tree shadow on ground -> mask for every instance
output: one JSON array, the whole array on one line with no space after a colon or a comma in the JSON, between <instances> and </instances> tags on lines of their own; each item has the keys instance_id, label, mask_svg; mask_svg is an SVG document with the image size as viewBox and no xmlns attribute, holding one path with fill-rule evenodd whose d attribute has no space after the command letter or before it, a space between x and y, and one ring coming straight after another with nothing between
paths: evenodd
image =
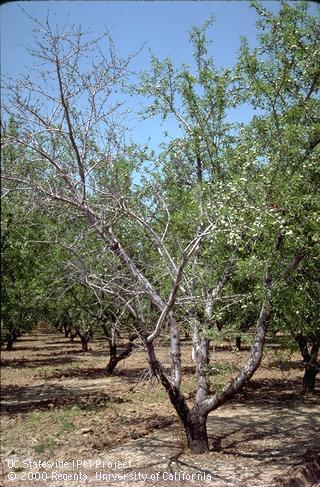
<instances>
[{"instance_id":1,"label":"tree shadow on ground","mask_svg":"<svg viewBox=\"0 0 320 487\"><path fill-rule=\"evenodd\" d=\"M285 371L294 370L298 369L303 370L305 366L303 362L303 360L298 360L292 361L294 360L287 361L279 359L272 362L270 362L269 366L272 367L278 368L280 370Z\"/></svg>"},{"instance_id":2,"label":"tree shadow on ground","mask_svg":"<svg viewBox=\"0 0 320 487\"><path fill-rule=\"evenodd\" d=\"M301 403L306 404L308 401L312 403L318 399L319 401L320 394L320 390L316 389L314 394L307 396L302 396L302 379L294 379L286 380L272 379L268 378L268 379L251 380L247 386L237 395L235 401L240 403L257 404L265 405L266 404L273 404L283 408L283 403L290 403L294 402L296 404Z\"/></svg>"},{"instance_id":3,"label":"tree shadow on ground","mask_svg":"<svg viewBox=\"0 0 320 487\"><path fill-rule=\"evenodd\" d=\"M99 378L106 378L106 373L105 368L98 368L89 367L85 368L78 368L80 369L75 368L64 370L55 370L49 373L46 373L46 379L55 379L80 378L84 380L89 380Z\"/></svg>"},{"instance_id":4,"label":"tree shadow on ground","mask_svg":"<svg viewBox=\"0 0 320 487\"><path fill-rule=\"evenodd\" d=\"M158 431L132 441L117 448L116 453L136 458L139 463L139 470L149 472L154 469L173 473L184 471L189 473L210 474L212 479L210 485L219 486L225 485L250 486L257 485L261 486L272 485L269 481L283 469L284 473L291 464L299 465L305 461L306 451L319 452L320 426L315 406L309 412L307 407L302 407L298 404L292 404L290 408L277 409L274 405L254 405L246 406L239 404L235 404L232 410L226 405L208 417L208 430L209 442L211 451L208 455L198 456L186 450L184 434L177 424L163 428ZM178 481L174 485L181 485Z\"/></svg>"},{"instance_id":5,"label":"tree shadow on ground","mask_svg":"<svg viewBox=\"0 0 320 487\"><path fill-rule=\"evenodd\" d=\"M87 410L100 408L104 408L108 405L113 404L120 404L124 402L130 402L129 399L119 397L104 393L99 391L99 386L93 387L91 386L87 388L82 386L80 389L77 385L73 387L56 384L44 384L33 386L2 386L1 407L2 414L13 415L38 410L46 410L55 407L70 407L76 405Z\"/></svg>"},{"instance_id":6,"label":"tree shadow on ground","mask_svg":"<svg viewBox=\"0 0 320 487\"><path fill-rule=\"evenodd\" d=\"M76 339L72 342L71 343L70 338L67 337L67 338L56 340L47 341L45 345L45 348L56 346L65 345L73 346L76 343L80 343L80 340Z\"/></svg>"},{"instance_id":7,"label":"tree shadow on ground","mask_svg":"<svg viewBox=\"0 0 320 487\"><path fill-rule=\"evenodd\" d=\"M108 426L106 430L100 428L95 430L93 448L99 452L111 451L116 448L127 447L129 441L134 441L134 444L139 441L144 439L156 431L166 430L171 427L172 424L176 423L176 417L172 416L168 417L160 414L154 413L152 416L148 415L139 416L125 415L123 414L116 417Z\"/></svg>"},{"instance_id":8,"label":"tree shadow on ground","mask_svg":"<svg viewBox=\"0 0 320 487\"><path fill-rule=\"evenodd\" d=\"M17 344L29 342L39 342L43 343L43 336L41 335L20 335L15 342Z\"/></svg>"},{"instance_id":9,"label":"tree shadow on ground","mask_svg":"<svg viewBox=\"0 0 320 487\"><path fill-rule=\"evenodd\" d=\"M179 475L183 471L185 475L194 475L194 479L191 485L206 485L202 481L204 476L210 475L213 482L223 482L219 485L226 485L228 480L228 476L217 472L213 469L200 464L200 458L189 453L186 454L185 448L181 439L177 434L177 426L170 426L166 428L166 437L160 437L153 434L138 439L131 443L132 449L139 452L143 459L142 463L139 462L139 471L145 472L150 475L153 472L165 472L167 477L176 473L179 474L174 481L174 485L185 485L189 478L179 480ZM128 454L128 446L124 445L117 448L118 452L124 451ZM199 483L195 484L194 480L198 480ZM167 482L171 482L168 477Z\"/></svg>"},{"instance_id":10,"label":"tree shadow on ground","mask_svg":"<svg viewBox=\"0 0 320 487\"><path fill-rule=\"evenodd\" d=\"M79 359L78 355L85 354L82 350L78 351L70 351L58 352L49 356L42 356L42 358L29 359L27 360L23 359L1 360L1 366L5 367L20 368L35 368L45 366L50 366L70 364L74 362L78 363ZM72 357L72 355L76 355L76 357Z\"/></svg>"},{"instance_id":11,"label":"tree shadow on ground","mask_svg":"<svg viewBox=\"0 0 320 487\"><path fill-rule=\"evenodd\" d=\"M79 345L81 348L81 344L80 339L79 341L75 341L72 343L65 342L62 347L61 345L53 346L51 345L49 346L45 344L44 346L23 346L15 347L13 351L20 352L20 351L41 352L47 352L49 356L50 352L50 351L59 349L64 348L75 348ZM67 351L64 352L67 353Z\"/></svg>"},{"instance_id":12,"label":"tree shadow on ground","mask_svg":"<svg viewBox=\"0 0 320 487\"><path fill-rule=\"evenodd\" d=\"M148 369L149 368L141 367L123 368L115 369L111 375L107 375L105 366L101 368L93 367L83 367L79 368L76 368L60 370L54 370L45 374L46 380L53 379L80 378L84 380L89 380L99 378L117 378L127 383L130 383L138 385L139 381L148 379L152 378Z\"/></svg>"},{"instance_id":13,"label":"tree shadow on ground","mask_svg":"<svg viewBox=\"0 0 320 487\"><path fill-rule=\"evenodd\" d=\"M320 449L320 425L315 407L315 403L311 404L292 403L288 405L276 403L272 404L253 403L244 405L235 405L234 414L230 415L230 410L224 416L222 407L218 414L212 413L208 419L208 433L213 449L227 455L256 459L267 464L276 464L280 465L299 457L304 450L311 447ZM308 406L313 409L308 411Z\"/></svg>"}]
</instances>

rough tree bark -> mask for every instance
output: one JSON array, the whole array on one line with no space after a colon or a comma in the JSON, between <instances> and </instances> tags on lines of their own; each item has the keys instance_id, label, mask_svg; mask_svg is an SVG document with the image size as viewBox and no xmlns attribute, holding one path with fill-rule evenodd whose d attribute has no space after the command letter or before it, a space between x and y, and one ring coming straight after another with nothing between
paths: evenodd
<instances>
[{"instance_id":1,"label":"rough tree bark","mask_svg":"<svg viewBox=\"0 0 320 487\"><path fill-rule=\"evenodd\" d=\"M10 327L8 332L6 349L7 351L11 351L13 350L13 346L15 340L16 341L18 336L18 332L17 328L13 327Z\"/></svg>"},{"instance_id":2,"label":"rough tree bark","mask_svg":"<svg viewBox=\"0 0 320 487\"><path fill-rule=\"evenodd\" d=\"M200 454L204 453L209 450L209 444L207 430L207 413L200 408L197 408L190 412L184 423L188 447L193 453Z\"/></svg>"},{"instance_id":3,"label":"rough tree bark","mask_svg":"<svg viewBox=\"0 0 320 487\"><path fill-rule=\"evenodd\" d=\"M65 338L68 338L69 337L71 332L70 327L70 326L64 323L62 326Z\"/></svg>"},{"instance_id":4,"label":"rough tree bark","mask_svg":"<svg viewBox=\"0 0 320 487\"><path fill-rule=\"evenodd\" d=\"M82 349L83 352L88 352L88 344L91 337L91 331L89 327L87 328L86 328L83 332L79 326L76 326L76 332L81 341Z\"/></svg>"},{"instance_id":5,"label":"rough tree bark","mask_svg":"<svg viewBox=\"0 0 320 487\"><path fill-rule=\"evenodd\" d=\"M125 359L130 356L133 350L134 342L138 337L137 333L129 335L128 341L124 349L118 355L118 347L116 334L116 330L111 325L110 329L104 322L102 328L107 339L109 346L109 360L106 366L106 375L111 375L114 371L119 362Z\"/></svg>"},{"instance_id":6,"label":"rough tree bark","mask_svg":"<svg viewBox=\"0 0 320 487\"><path fill-rule=\"evenodd\" d=\"M317 362L320 345L320 327L315 334L310 338L311 344L311 348L310 353L308 347L308 338L301 333L295 335L295 339L299 347L305 365L305 369L303 378L302 383L302 390L303 394L314 393L315 389L316 376L320 368Z\"/></svg>"}]
</instances>

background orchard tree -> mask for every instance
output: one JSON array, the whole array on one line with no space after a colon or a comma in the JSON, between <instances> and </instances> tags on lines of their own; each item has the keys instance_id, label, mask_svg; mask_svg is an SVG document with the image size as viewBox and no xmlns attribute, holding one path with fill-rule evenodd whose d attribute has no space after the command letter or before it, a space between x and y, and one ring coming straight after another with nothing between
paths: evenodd
<instances>
[{"instance_id":1,"label":"background orchard tree","mask_svg":"<svg viewBox=\"0 0 320 487\"><path fill-rule=\"evenodd\" d=\"M307 15L307 3L302 2L294 6L283 5L278 16L269 12L256 2L255 7L260 15L261 45L252 51L243 40L236 78L239 82L238 96L262 112L260 116L255 116L251 125L250 139L258 155L264 163L267 171L273 168L273 174L266 187L267 203L272 209L278 220L277 246L279 250L275 275L278 282L275 297L277 304L275 310L276 326L290 331L298 342L306 367L303 383L305 391L313 391L318 368L317 361L319 346L319 320L316 303L319 299L319 284L315 270L319 263L319 212L320 208L319 189L319 152L320 134L319 115L320 103L319 99L320 73L317 59L320 51L320 28L319 19ZM310 341L312 350L310 354L307 345Z\"/></svg>"},{"instance_id":2,"label":"background orchard tree","mask_svg":"<svg viewBox=\"0 0 320 487\"><path fill-rule=\"evenodd\" d=\"M283 350L299 350L302 356L304 365L304 373L302 381L302 388L304 393L314 393L316 377L320 370L319 365L318 358L320 343L319 312L319 283L318 274L314 266L318 266L318 257L316 247L311 247L301 266L282 283L276 298L275 311L273 322L272 331L277 332L280 337L280 344ZM275 341L279 340L278 336L274 336Z\"/></svg>"},{"instance_id":3,"label":"background orchard tree","mask_svg":"<svg viewBox=\"0 0 320 487\"><path fill-rule=\"evenodd\" d=\"M52 219L48 218L45 212L33 203L33 195L21 190L17 184L6 181L2 184L1 205L1 256L2 262L1 285L1 305L2 309L1 328L1 341L7 341L7 350L11 350L15 339L22 333L30 330L43 316L43 304L46 294L46 289L43 277L44 269L48 270L55 260L53 249L46 242L47 234L52 227ZM27 155L23 149L16 146L8 146L2 151L1 164L2 171L10 172L13 167L19 172L23 172L26 165ZM2 126L2 137L11 136L19 137L19 128L12 118Z\"/></svg>"}]
</instances>

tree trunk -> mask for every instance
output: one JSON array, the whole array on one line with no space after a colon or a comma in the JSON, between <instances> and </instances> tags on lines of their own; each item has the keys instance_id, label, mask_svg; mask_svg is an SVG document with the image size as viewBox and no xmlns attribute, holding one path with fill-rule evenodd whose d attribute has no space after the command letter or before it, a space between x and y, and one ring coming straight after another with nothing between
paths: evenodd
<instances>
[{"instance_id":1,"label":"tree trunk","mask_svg":"<svg viewBox=\"0 0 320 487\"><path fill-rule=\"evenodd\" d=\"M108 338L109 348L109 361L106 367L105 371L107 375L111 375L116 367L118 362L117 359L117 348L116 344L112 343L113 342L112 338Z\"/></svg>"},{"instance_id":2,"label":"tree trunk","mask_svg":"<svg viewBox=\"0 0 320 487\"><path fill-rule=\"evenodd\" d=\"M86 333L82 334L81 333L80 338L82 347L82 351L84 352L88 352L88 341L89 341Z\"/></svg>"},{"instance_id":3,"label":"tree trunk","mask_svg":"<svg viewBox=\"0 0 320 487\"><path fill-rule=\"evenodd\" d=\"M163 386L167 392L171 403L176 411L184 427L188 447L193 453L200 454L207 452L209 449L208 439L206 425L207 413L202 410L200 405L195 405L191 411L189 408L185 398L181 393L178 387L174 386L165 374L161 365L158 361L155 354L153 343L146 342L146 347L148 352L150 368L152 369L154 375Z\"/></svg>"},{"instance_id":4,"label":"tree trunk","mask_svg":"<svg viewBox=\"0 0 320 487\"><path fill-rule=\"evenodd\" d=\"M306 394L311 393L311 394L315 392L315 384L317 372L317 369L315 365L310 363L305 365L305 371L303 379L303 393Z\"/></svg>"},{"instance_id":5,"label":"tree trunk","mask_svg":"<svg viewBox=\"0 0 320 487\"><path fill-rule=\"evenodd\" d=\"M236 347L237 351L241 351L241 336L237 336L236 339Z\"/></svg>"},{"instance_id":6,"label":"tree trunk","mask_svg":"<svg viewBox=\"0 0 320 487\"><path fill-rule=\"evenodd\" d=\"M80 327L80 326L77 325L75 328L76 333L80 339L81 340L82 350L84 352L88 352L88 344L90 340L91 334L91 329L92 328L88 327L84 330L86 331L82 331Z\"/></svg>"},{"instance_id":7,"label":"tree trunk","mask_svg":"<svg viewBox=\"0 0 320 487\"><path fill-rule=\"evenodd\" d=\"M64 334L65 338L68 338L70 334L70 327L68 325L64 324L63 323Z\"/></svg>"},{"instance_id":8,"label":"tree trunk","mask_svg":"<svg viewBox=\"0 0 320 487\"><path fill-rule=\"evenodd\" d=\"M180 334L178 325L176 320L174 316L170 313L169 319L168 321L169 325L170 337L170 345L171 367L171 380L173 385L178 388L180 387L182 378L181 359L181 349Z\"/></svg>"},{"instance_id":9,"label":"tree trunk","mask_svg":"<svg viewBox=\"0 0 320 487\"><path fill-rule=\"evenodd\" d=\"M303 379L302 384L302 394L315 393L315 384L316 376L319 370L317 364L317 360L319 351L320 343L320 331L318 330L310 339L312 345L311 352L309 352L308 347L308 338L300 333L295 335L295 339L297 342L302 356L305 364L305 370Z\"/></svg>"},{"instance_id":10,"label":"tree trunk","mask_svg":"<svg viewBox=\"0 0 320 487\"><path fill-rule=\"evenodd\" d=\"M208 375L209 355L209 341L207 337L203 335L204 328L198 320L194 318L191 322L192 330L193 356L196 366L197 391L196 396L196 402L199 404L207 395L209 391L209 379Z\"/></svg>"},{"instance_id":11,"label":"tree trunk","mask_svg":"<svg viewBox=\"0 0 320 487\"><path fill-rule=\"evenodd\" d=\"M111 375L115 369L118 363L131 355L133 348L134 341L138 336L135 334L130 336L126 347L117 357L117 346L115 342L114 343L114 338L108 337L109 349L109 361L106 367L106 374Z\"/></svg>"},{"instance_id":12,"label":"tree trunk","mask_svg":"<svg viewBox=\"0 0 320 487\"><path fill-rule=\"evenodd\" d=\"M118 363L118 361L110 358L110 359L106 367L105 372L107 376L112 375Z\"/></svg>"},{"instance_id":13,"label":"tree trunk","mask_svg":"<svg viewBox=\"0 0 320 487\"><path fill-rule=\"evenodd\" d=\"M209 444L208 439L206 421L207 423L207 418L205 415L197 413L198 414L190 413L189 418L186 418L186 420L183 424L184 426L187 439L187 443L188 447L193 453L198 454L202 454L209 451Z\"/></svg>"},{"instance_id":14,"label":"tree trunk","mask_svg":"<svg viewBox=\"0 0 320 487\"><path fill-rule=\"evenodd\" d=\"M12 351L13 349L13 345L15 338L14 334L12 333L14 332L10 332L8 336L6 350L8 351Z\"/></svg>"},{"instance_id":15,"label":"tree trunk","mask_svg":"<svg viewBox=\"0 0 320 487\"><path fill-rule=\"evenodd\" d=\"M71 333L70 331L69 339L70 337L70 342L73 343L77 334L75 333Z\"/></svg>"},{"instance_id":16,"label":"tree trunk","mask_svg":"<svg viewBox=\"0 0 320 487\"><path fill-rule=\"evenodd\" d=\"M13 344L15 340L16 340L18 335L17 330L16 328L10 328L9 331L8 335L7 342L6 350L8 351L12 351L13 349Z\"/></svg>"}]
</instances>

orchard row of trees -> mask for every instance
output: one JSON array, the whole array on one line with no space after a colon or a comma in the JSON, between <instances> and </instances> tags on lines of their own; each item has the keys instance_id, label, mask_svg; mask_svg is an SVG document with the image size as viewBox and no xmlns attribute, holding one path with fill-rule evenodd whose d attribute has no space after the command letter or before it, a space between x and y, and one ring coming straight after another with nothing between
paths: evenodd
<instances>
[{"instance_id":1,"label":"orchard row of trees","mask_svg":"<svg viewBox=\"0 0 320 487\"><path fill-rule=\"evenodd\" d=\"M207 34L211 21L190 31L194 65L175 67L169 58L161 60L152 55L150 68L137 79L130 71L131 55L124 59L117 55L108 34L94 41L75 28L59 33L48 24L37 24L37 41L32 52L37 64L17 81L6 80L3 90L4 122L2 126L4 311L2 324L11 341L18 331L44 317L58 327L74 328L85 348L95 323L108 338L110 349L109 373L120 359L131 352L133 340L141 340L152 372L161 383L184 426L189 447L198 454L208 450L206 416L236 394L250 379L261 362L266 334L283 334L300 348L305 364L304 389L314 390L320 337L319 310L319 160L320 122L319 82L320 20L308 14L308 4L282 4L278 14L271 13L258 3L252 4L259 18L257 45L253 50L243 38L234 68L218 68L211 57ZM142 117L174 118L181 135L163 143L158 154L125 139L123 123L124 115L123 101L128 94L145 100ZM233 338L239 347L243 338L251 343L251 354L235 377L222 389L215 386L210 364L209 345L225 337ZM181 357L181 333L187 332L192 339L196 386L192 401L184 396ZM231 123L229 114L244 104L256 113L248 123ZM163 336L170 340L170 371L160 362L156 352ZM117 354L117 332L122 331L129 339L124 354Z\"/></svg>"}]
</instances>

